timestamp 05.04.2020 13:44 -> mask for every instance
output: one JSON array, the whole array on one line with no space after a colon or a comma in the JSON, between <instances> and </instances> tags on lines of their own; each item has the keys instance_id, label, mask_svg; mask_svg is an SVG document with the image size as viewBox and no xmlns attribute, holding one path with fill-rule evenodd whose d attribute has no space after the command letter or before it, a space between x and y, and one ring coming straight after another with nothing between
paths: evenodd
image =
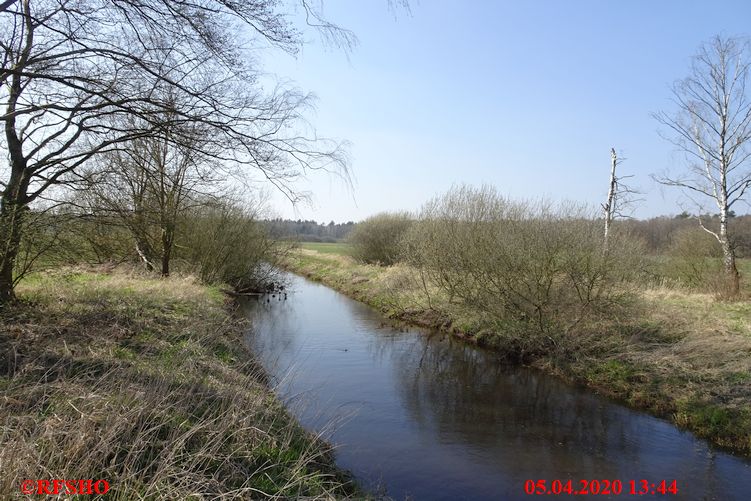
<instances>
[{"instance_id":1,"label":"timestamp 05.04.2020 13:44","mask_svg":"<svg viewBox=\"0 0 751 501\"><path fill-rule=\"evenodd\" d=\"M572 495L633 495L637 496L651 494L674 495L678 493L677 480L669 480L651 481L643 479L622 481L617 479L613 480L604 479L600 480L588 480L584 479L578 480L562 480L558 479L550 480L543 479L533 480L525 480L524 492L529 495L561 495L565 494Z\"/></svg>"}]
</instances>

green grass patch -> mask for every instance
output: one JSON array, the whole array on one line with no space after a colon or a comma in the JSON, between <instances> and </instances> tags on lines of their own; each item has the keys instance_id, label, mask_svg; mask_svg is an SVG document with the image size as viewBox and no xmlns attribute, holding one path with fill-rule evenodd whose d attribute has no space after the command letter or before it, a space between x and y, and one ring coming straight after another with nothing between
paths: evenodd
<instances>
[{"instance_id":1,"label":"green grass patch","mask_svg":"<svg viewBox=\"0 0 751 501\"><path fill-rule=\"evenodd\" d=\"M346 256L351 256L352 248L350 244L342 242L331 243L315 242L303 242L299 244L302 249L312 250L324 254L330 254Z\"/></svg>"},{"instance_id":2,"label":"green grass patch","mask_svg":"<svg viewBox=\"0 0 751 501\"><path fill-rule=\"evenodd\" d=\"M736 447L740 443L745 443L747 447L751 447L751 433L747 430L751 429L751 405L738 409L731 409L696 399L687 399L681 402L675 416L675 421L680 425L689 428L701 437L712 438L715 442L728 447Z\"/></svg>"}]
</instances>

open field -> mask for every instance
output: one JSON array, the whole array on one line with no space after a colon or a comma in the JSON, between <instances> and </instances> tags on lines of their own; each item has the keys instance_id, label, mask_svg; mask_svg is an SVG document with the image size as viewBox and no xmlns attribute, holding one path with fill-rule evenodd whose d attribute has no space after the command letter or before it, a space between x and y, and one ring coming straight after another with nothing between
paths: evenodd
<instances>
[{"instance_id":1,"label":"open field","mask_svg":"<svg viewBox=\"0 0 751 501\"><path fill-rule=\"evenodd\" d=\"M310 242L300 242L300 248L315 251L324 254L330 254L347 256L351 255L351 245L343 242L332 243Z\"/></svg>"},{"instance_id":2,"label":"open field","mask_svg":"<svg viewBox=\"0 0 751 501\"><path fill-rule=\"evenodd\" d=\"M691 293L681 289L653 286L642 289L635 304L606 318L590 320L557 337L545 352L541 352L529 333L508 329L477 311L448 301L437 291L423 286L414 270L402 264L389 267L360 264L346 256L301 249L291 255L285 263L288 269L328 285L383 312L389 317L417 325L442 330L505 354L513 361L519 361L579 384L585 385L637 408L665 417L722 447L751 456L751 302L718 302L709 294Z\"/></svg>"},{"instance_id":3,"label":"open field","mask_svg":"<svg viewBox=\"0 0 751 501\"><path fill-rule=\"evenodd\" d=\"M326 499L348 497L355 489L345 476L334 468L329 446L297 426L267 386L264 374L244 348L240 335L247 325L231 317L222 294L189 278L154 279L126 271L67 269L31 275L17 287L21 303L0 316L0 348L5 355L0 362L0 424L0 492L17 494L23 479L104 479L109 482L111 499L260 498L295 498L303 496Z\"/></svg>"}]
</instances>

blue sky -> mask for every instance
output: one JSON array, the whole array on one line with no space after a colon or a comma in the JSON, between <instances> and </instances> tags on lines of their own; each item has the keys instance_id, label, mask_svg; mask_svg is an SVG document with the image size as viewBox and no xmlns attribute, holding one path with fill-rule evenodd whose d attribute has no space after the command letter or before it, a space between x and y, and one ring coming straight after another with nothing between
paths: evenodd
<instances>
[{"instance_id":1,"label":"blue sky","mask_svg":"<svg viewBox=\"0 0 751 501\"><path fill-rule=\"evenodd\" d=\"M306 35L310 41L296 58L275 53L264 60L265 70L317 95L317 111L310 117L319 134L351 142L353 188L334 177L316 173L298 186L313 193L313 204L294 207L277 195L271 196L276 213L283 217L340 221L359 220L383 210L417 210L422 203L456 183L491 184L514 199L542 197L599 204L606 196L611 146L626 160L620 168L645 195L634 215L641 217L681 212L679 192L654 184L649 174L681 169L685 158L657 134L659 126L650 113L672 109L670 85L688 74L690 59L701 43L716 35L748 35L751 1L550 1L430 0L412 1L411 14L389 9L386 0L325 0L325 17L355 32L360 43L349 55L326 46L312 32Z\"/></svg>"}]
</instances>

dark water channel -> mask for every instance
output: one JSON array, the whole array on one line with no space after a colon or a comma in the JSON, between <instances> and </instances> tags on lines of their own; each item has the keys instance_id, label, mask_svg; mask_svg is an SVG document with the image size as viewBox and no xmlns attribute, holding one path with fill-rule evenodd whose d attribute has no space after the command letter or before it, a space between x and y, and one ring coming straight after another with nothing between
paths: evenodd
<instances>
[{"instance_id":1,"label":"dark water channel","mask_svg":"<svg viewBox=\"0 0 751 501\"><path fill-rule=\"evenodd\" d=\"M666 422L626 408L583 389L575 388L531 370L505 367L491 354L443 336L414 330L406 331L389 326L377 312L324 286L293 276L288 300L249 300L245 306L254 326L246 340L272 376L278 394L306 428L320 433L337 446L337 464L351 471L365 488L382 489L396 499L436 500L443 499L533 499L542 497L523 493L526 479L573 479L575 488L579 479L621 479L624 492L618 496L585 496L592 499L630 499L641 498L751 500L751 462L719 452ZM677 481L678 495L629 495L629 480Z\"/></svg>"}]
</instances>

